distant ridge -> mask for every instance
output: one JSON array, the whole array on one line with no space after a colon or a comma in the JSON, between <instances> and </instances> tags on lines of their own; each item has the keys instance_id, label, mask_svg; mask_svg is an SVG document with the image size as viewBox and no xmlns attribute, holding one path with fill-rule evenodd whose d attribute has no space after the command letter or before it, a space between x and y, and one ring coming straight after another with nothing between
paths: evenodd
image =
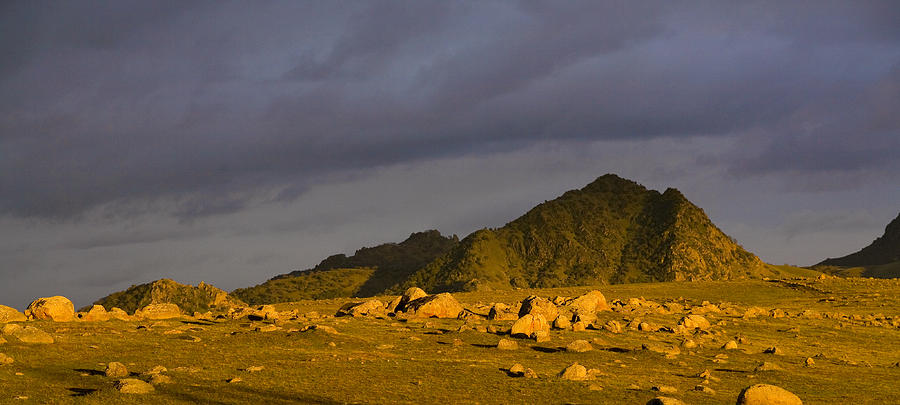
<instances>
[{"instance_id":1,"label":"distant ridge","mask_svg":"<svg viewBox=\"0 0 900 405\"><path fill-rule=\"evenodd\" d=\"M504 289L516 287L549 287L632 282L733 279L768 275L772 270L754 255L745 250L715 226L701 209L690 202L678 190L671 188L662 193L647 189L639 184L608 173L581 189L567 192L557 199L540 204L521 217L498 229L484 229L474 232L448 253L414 274L403 286L417 285L430 291L451 291L481 289Z\"/></svg>"},{"instance_id":2,"label":"distant ridge","mask_svg":"<svg viewBox=\"0 0 900 405\"><path fill-rule=\"evenodd\" d=\"M196 312L207 312L211 307L220 306L241 306L246 304L231 296L224 291L201 281L196 287L189 285L181 284L170 279L161 279L149 283L134 285L127 289L109 295L94 302L95 305L102 305L107 309L118 307L132 314L138 309L150 304L171 303L178 305L181 310L189 314ZM88 310L88 306L81 310Z\"/></svg>"},{"instance_id":3,"label":"distant ridge","mask_svg":"<svg viewBox=\"0 0 900 405\"><path fill-rule=\"evenodd\" d=\"M857 276L887 278L895 278L900 277L900 214L886 226L883 236L876 239L869 245L854 253L838 258L829 258L813 266L814 269L845 276Z\"/></svg>"},{"instance_id":4,"label":"distant ridge","mask_svg":"<svg viewBox=\"0 0 900 405\"><path fill-rule=\"evenodd\" d=\"M765 264L717 228L701 209L686 199L678 190L671 188L662 193L609 173L579 190L573 190L535 207L522 216L500 228L478 230L460 241L455 237L445 237L435 230L412 234L406 241L359 249L353 256L333 255L312 269L280 275L260 285L233 291L233 295L251 304L396 293L406 287L416 285L430 292L586 285L677 280L716 280L796 274L797 269L783 269Z\"/></svg>"},{"instance_id":5,"label":"distant ridge","mask_svg":"<svg viewBox=\"0 0 900 405\"><path fill-rule=\"evenodd\" d=\"M340 254L330 256L311 269L292 272L277 276L262 284L252 287L234 290L232 294L251 304L353 296L370 296L375 295L405 280L412 274L438 257L446 253L460 241L456 235L444 237L436 230L429 230L422 232L412 233L407 239L399 243L387 243L372 247L365 247L358 250L351 256Z\"/></svg>"}]
</instances>

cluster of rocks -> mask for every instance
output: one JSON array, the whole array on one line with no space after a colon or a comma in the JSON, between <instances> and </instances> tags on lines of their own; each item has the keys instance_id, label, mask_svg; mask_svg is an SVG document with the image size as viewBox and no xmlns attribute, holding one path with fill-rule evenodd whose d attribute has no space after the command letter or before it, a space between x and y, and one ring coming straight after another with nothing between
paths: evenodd
<instances>
[{"instance_id":1,"label":"cluster of rocks","mask_svg":"<svg viewBox=\"0 0 900 405\"><path fill-rule=\"evenodd\" d=\"M343 306L337 311L336 316L350 316L354 317L371 316L391 316L399 318L456 318L465 317L466 312L461 304L450 293L444 293L429 295L422 289L415 287L411 287L400 296L386 303L376 299L369 300L362 302L352 302Z\"/></svg>"},{"instance_id":2,"label":"cluster of rocks","mask_svg":"<svg viewBox=\"0 0 900 405\"><path fill-rule=\"evenodd\" d=\"M148 305L136 311L134 315L129 315L123 310L119 308L113 308L107 311L102 305L94 305L86 311L76 312L73 304L68 298L61 296L52 296L54 297L39 298L30 303L23 313L11 307L0 305L0 323L20 322L36 320L44 320L56 322L71 322L75 321L98 322L103 322L115 319L128 321L146 319L151 320L177 318L184 315L177 305L169 303L153 304Z\"/></svg>"}]
</instances>

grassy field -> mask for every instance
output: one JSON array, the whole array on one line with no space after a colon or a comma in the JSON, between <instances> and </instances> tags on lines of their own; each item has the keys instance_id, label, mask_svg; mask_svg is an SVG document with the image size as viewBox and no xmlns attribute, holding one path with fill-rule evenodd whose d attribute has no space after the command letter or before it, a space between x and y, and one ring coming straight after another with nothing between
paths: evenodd
<instances>
[{"instance_id":1,"label":"grassy field","mask_svg":"<svg viewBox=\"0 0 900 405\"><path fill-rule=\"evenodd\" d=\"M658 395L676 397L690 404L732 404L742 388L755 383L772 383L796 393L806 404L887 403L900 396L900 281L857 279L799 280L630 284L598 287L611 302L641 297L652 302L684 304L685 311L655 311L633 303L599 315L600 323L614 319L623 325L624 332L552 330L550 342L517 339L518 350L500 350L495 347L504 334L456 330L466 321L453 319L401 320L390 318L329 318L278 322L277 331L255 331L269 323L238 320L207 321L190 318L159 321L110 322L28 323L52 334L57 343L29 346L8 338L0 350L16 361L0 367L0 403L455 403L612 403L641 404ZM102 375L106 364L113 361L124 363L136 375L161 364L172 381L145 395L125 395L112 388L115 380ZM532 294L548 297L580 295L591 287L463 293L453 295L475 313L485 313L483 305L498 302L512 304ZM704 300L717 305L723 312L702 314L714 324L711 332L688 335L657 331L638 331L624 326L636 318L659 327L673 327L692 307L698 312ZM348 298L279 304L277 310L333 314ZM564 381L556 375L574 361L600 372L593 381ZM577 354L561 349L576 339L592 340L595 350ZM510 377L505 370L517 362L537 372L538 378ZM700 345L669 356L643 347L678 348L688 338ZM470 324L508 329L512 321L469 320ZM340 334L299 330L312 323L333 326ZM695 391L705 369L712 375L707 384L715 393ZM775 363L781 371L754 371L761 362ZM742 316L749 307L760 307L767 313L751 318ZM664 395L651 389L655 386L672 386L678 391ZM729 340L741 340L736 351L720 348ZM767 312L776 308L787 312L788 317L772 318ZM784 354L762 353L774 345ZM814 367L805 366L806 358L814 359ZM261 365L261 372L243 371Z\"/></svg>"}]
</instances>

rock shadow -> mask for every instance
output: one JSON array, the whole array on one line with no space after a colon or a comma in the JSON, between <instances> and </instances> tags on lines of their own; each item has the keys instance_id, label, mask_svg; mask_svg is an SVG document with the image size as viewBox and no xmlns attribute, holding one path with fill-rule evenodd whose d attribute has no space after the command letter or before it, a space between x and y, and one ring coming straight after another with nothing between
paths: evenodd
<instances>
[{"instance_id":1,"label":"rock shadow","mask_svg":"<svg viewBox=\"0 0 900 405\"><path fill-rule=\"evenodd\" d=\"M81 397L86 396L95 392L99 390L98 389L92 388L82 388L74 387L72 388L67 388L68 392L69 391L73 393L69 395L75 397Z\"/></svg>"},{"instance_id":2,"label":"rock shadow","mask_svg":"<svg viewBox=\"0 0 900 405\"><path fill-rule=\"evenodd\" d=\"M105 372L91 369L75 369L72 371L76 371L76 372L88 374L94 376L101 376L105 375Z\"/></svg>"}]
</instances>

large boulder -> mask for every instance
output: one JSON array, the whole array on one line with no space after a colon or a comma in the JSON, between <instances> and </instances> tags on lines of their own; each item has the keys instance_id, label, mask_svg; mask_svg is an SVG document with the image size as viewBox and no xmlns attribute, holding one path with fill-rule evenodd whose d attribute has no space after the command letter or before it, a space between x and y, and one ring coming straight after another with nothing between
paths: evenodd
<instances>
[{"instance_id":1,"label":"large boulder","mask_svg":"<svg viewBox=\"0 0 900 405\"><path fill-rule=\"evenodd\" d=\"M83 321L90 321L88 322L97 321L101 322L110 320L110 315L102 305L93 305L88 311L80 314L79 318Z\"/></svg>"},{"instance_id":2,"label":"large boulder","mask_svg":"<svg viewBox=\"0 0 900 405\"><path fill-rule=\"evenodd\" d=\"M562 379L579 381L588 379L587 369L581 365L576 362L561 371L558 375Z\"/></svg>"},{"instance_id":3,"label":"large boulder","mask_svg":"<svg viewBox=\"0 0 900 405\"><path fill-rule=\"evenodd\" d=\"M593 312L608 311L610 309L603 294L597 290L593 290L583 295L572 299L567 302L567 305L573 308L577 312Z\"/></svg>"},{"instance_id":4,"label":"large boulder","mask_svg":"<svg viewBox=\"0 0 900 405\"><path fill-rule=\"evenodd\" d=\"M517 316L521 317L527 314L539 314L548 320L555 320L559 312L556 306L552 302L545 298L536 296L530 296L523 301Z\"/></svg>"},{"instance_id":5,"label":"large boulder","mask_svg":"<svg viewBox=\"0 0 900 405\"><path fill-rule=\"evenodd\" d=\"M679 326L682 326L686 329L691 330L695 329L706 330L710 328L711 326L710 322L704 317L700 315L692 314L693 315L688 315L680 319L678 323Z\"/></svg>"},{"instance_id":6,"label":"large boulder","mask_svg":"<svg viewBox=\"0 0 900 405\"><path fill-rule=\"evenodd\" d=\"M124 394L146 394L154 391L155 389L151 384L136 378L126 378L120 380L115 383L115 388L120 392Z\"/></svg>"},{"instance_id":7,"label":"large boulder","mask_svg":"<svg viewBox=\"0 0 900 405\"><path fill-rule=\"evenodd\" d=\"M355 317L384 314L386 311L384 303L377 299L373 299L362 303L356 302L346 304L339 309L336 316L351 316Z\"/></svg>"},{"instance_id":8,"label":"large boulder","mask_svg":"<svg viewBox=\"0 0 900 405\"><path fill-rule=\"evenodd\" d=\"M0 324L4 323L13 322L20 322L28 320L25 315L17 310L11 307L0 305Z\"/></svg>"},{"instance_id":9,"label":"large boulder","mask_svg":"<svg viewBox=\"0 0 900 405\"><path fill-rule=\"evenodd\" d=\"M549 333L550 327L545 318L539 314L526 314L515 322L512 326L510 331L510 335L516 337L528 338L537 331L541 331Z\"/></svg>"},{"instance_id":10,"label":"large boulder","mask_svg":"<svg viewBox=\"0 0 900 405\"><path fill-rule=\"evenodd\" d=\"M163 303L161 304L150 304L138 310L135 314L137 316L145 319L154 320L176 318L183 316L180 309L176 304L168 303Z\"/></svg>"},{"instance_id":11,"label":"large boulder","mask_svg":"<svg viewBox=\"0 0 900 405\"><path fill-rule=\"evenodd\" d=\"M737 405L802 405L801 399L794 394L782 388L773 385L763 384L757 384L745 388L739 395L737 401Z\"/></svg>"},{"instance_id":12,"label":"large boulder","mask_svg":"<svg viewBox=\"0 0 900 405\"><path fill-rule=\"evenodd\" d=\"M450 293L443 293L424 297L411 301L406 305L405 312L408 316L427 318L433 317L440 318L457 318L463 310L462 306Z\"/></svg>"},{"instance_id":13,"label":"large boulder","mask_svg":"<svg viewBox=\"0 0 900 405\"><path fill-rule=\"evenodd\" d=\"M400 298L398 303L394 309L395 312L405 312L409 303L425 297L427 297L427 293L420 288L416 287L410 287L404 292Z\"/></svg>"},{"instance_id":14,"label":"large boulder","mask_svg":"<svg viewBox=\"0 0 900 405\"><path fill-rule=\"evenodd\" d=\"M37 344L47 344L54 343L54 338L42 330L31 326L20 326L16 324L8 324L0 330L5 335L10 336L24 343Z\"/></svg>"},{"instance_id":15,"label":"large boulder","mask_svg":"<svg viewBox=\"0 0 900 405\"><path fill-rule=\"evenodd\" d=\"M62 296L54 296L52 297L40 298L34 301L29 305L24 314L28 320L50 320L58 322L66 322L73 321L75 317L74 305L70 300Z\"/></svg>"}]
</instances>

